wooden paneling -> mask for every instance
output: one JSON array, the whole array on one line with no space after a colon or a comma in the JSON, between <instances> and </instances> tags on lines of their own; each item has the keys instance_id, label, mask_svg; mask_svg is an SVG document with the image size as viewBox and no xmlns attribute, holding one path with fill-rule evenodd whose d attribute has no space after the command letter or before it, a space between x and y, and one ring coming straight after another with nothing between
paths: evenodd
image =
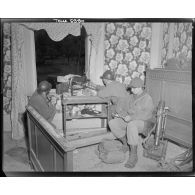
<instances>
[{"instance_id":1,"label":"wooden paneling","mask_svg":"<svg viewBox=\"0 0 195 195\"><path fill-rule=\"evenodd\" d=\"M167 123L166 127L166 131L167 137L183 145L189 146L192 142L192 99L191 76L191 72L183 71L177 71L161 69L155 69L153 70L148 70L146 74L146 87L148 92L152 97L155 105L158 105L159 99L165 100L166 106L168 106L170 110L168 113Z\"/></svg>"},{"instance_id":2,"label":"wooden paneling","mask_svg":"<svg viewBox=\"0 0 195 195\"><path fill-rule=\"evenodd\" d=\"M64 157L62 155L61 156L59 152L56 152L56 171L58 172L59 170L59 172L64 170Z\"/></svg>"},{"instance_id":3,"label":"wooden paneling","mask_svg":"<svg viewBox=\"0 0 195 195\"><path fill-rule=\"evenodd\" d=\"M166 82L164 83L165 87L164 98L166 101L166 105L170 107L171 115L175 116L179 118L185 119L189 121L192 121L192 97L191 86L186 84L180 83L170 82Z\"/></svg>"},{"instance_id":4,"label":"wooden paneling","mask_svg":"<svg viewBox=\"0 0 195 195\"><path fill-rule=\"evenodd\" d=\"M171 135L171 137L175 138L184 142L185 143L181 143L182 145L186 145L186 147L189 143L189 146L192 142L192 127L190 123L180 119L174 117L168 116L167 121L167 125L166 132L168 139ZM174 139L173 141L175 141Z\"/></svg>"},{"instance_id":5,"label":"wooden paneling","mask_svg":"<svg viewBox=\"0 0 195 195\"><path fill-rule=\"evenodd\" d=\"M36 138L35 125L30 119L29 121L29 127L27 127L31 129L32 130L28 133L31 133L29 134L30 138L30 144L32 149L35 154L36 154Z\"/></svg>"},{"instance_id":6,"label":"wooden paneling","mask_svg":"<svg viewBox=\"0 0 195 195\"><path fill-rule=\"evenodd\" d=\"M53 151L54 149L51 143L46 138L39 129L37 132L37 137L38 141L37 139L38 151L38 159L41 164L44 168L45 171L50 171L54 169L53 155Z\"/></svg>"},{"instance_id":7,"label":"wooden paneling","mask_svg":"<svg viewBox=\"0 0 195 195\"><path fill-rule=\"evenodd\" d=\"M161 97L161 91L162 91L161 87L162 89L161 82L162 81L149 79L147 81L147 87L146 85L148 93L150 94L153 99L154 105L157 106L159 101Z\"/></svg>"}]
</instances>

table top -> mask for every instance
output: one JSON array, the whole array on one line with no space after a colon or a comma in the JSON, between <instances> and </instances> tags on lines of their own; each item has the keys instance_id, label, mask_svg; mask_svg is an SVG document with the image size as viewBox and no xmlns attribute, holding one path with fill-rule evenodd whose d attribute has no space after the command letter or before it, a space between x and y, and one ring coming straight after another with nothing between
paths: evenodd
<instances>
[{"instance_id":1,"label":"table top","mask_svg":"<svg viewBox=\"0 0 195 195\"><path fill-rule=\"evenodd\" d=\"M70 96L72 97L67 97L62 100L62 104L64 105L71 104L89 104L104 103L109 103L110 101L110 100L98 97L99 96Z\"/></svg>"}]
</instances>

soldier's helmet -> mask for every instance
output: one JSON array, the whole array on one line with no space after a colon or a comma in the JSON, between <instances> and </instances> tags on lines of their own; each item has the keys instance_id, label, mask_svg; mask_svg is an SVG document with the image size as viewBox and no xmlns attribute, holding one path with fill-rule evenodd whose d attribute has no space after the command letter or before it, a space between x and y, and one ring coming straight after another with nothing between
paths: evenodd
<instances>
[{"instance_id":1,"label":"soldier's helmet","mask_svg":"<svg viewBox=\"0 0 195 195\"><path fill-rule=\"evenodd\" d=\"M133 88L140 88L144 87L144 81L141 79L137 77L136 77L132 79L128 87Z\"/></svg>"},{"instance_id":2,"label":"soldier's helmet","mask_svg":"<svg viewBox=\"0 0 195 195\"><path fill-rule=\"evenodd\" d=\"M112 71L108 70L107 71L106 70L100 78L103 79L114 80L115 78L115 77Z\"/></svg>"},{"instance_id":3,"label":"soldier's helmet","mask_svg":"<svg viewBox=\"0 0 195 195\"><path fill-rule=\"evenodd\" d=\"M50 91L52 87L51 83L50 83L47 81L41 81L38 85L37 91L39 92L37 93L48 92Z\"/></svg>"}]
</instances>

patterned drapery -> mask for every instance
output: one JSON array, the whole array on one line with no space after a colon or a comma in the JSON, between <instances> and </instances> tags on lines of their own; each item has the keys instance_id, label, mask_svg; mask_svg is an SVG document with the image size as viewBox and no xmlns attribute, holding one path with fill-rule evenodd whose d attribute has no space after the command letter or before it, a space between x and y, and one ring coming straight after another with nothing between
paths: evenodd
<instances>
[{"instance_id":1,"label":"patterned drapery","mask_svg":"<svg viewBox=\"0 0 195 195\"><path fill-rule=\"evenodd\" d=\"M105 48L105 70L112 70L115 74L117 80L126 84L129 84L132 78L139 77L144 80L144 76L145 66L149 66L150 60L150 48L151 44L152 30L151 23L107 23L105 26L105 42L104 40Z\"/></svg>"},{"instance_id":2,"label":"patterned drapery","mask_svg":"<svg viewBox=\"0 0 195 195\"><path fill-rule=\"evenodd\" d=\"M173 57L178 58L181 53L186 57L188 61L191 61L192 59L192 23L173 23L173 28L171 31L171 23L163 23L163 35L161 53L161 64L164 66L169 58ZM171 44L174 46L169 48L169 44ZM173 34L173 36L172 37L169 35ZM168 56L168 54L169 53L172 55Z\"/></svg>"},{"instance_id":3,"label":"patterned drapery","mask_svg":"<svg viewBox=\"0 0 195 195\"><path fill-rule=\"evenodd\" d=\"M12 95L11 90L11 73L12 69L11 62L11 43L10 39L11 37L10 24L8 23L4 23L3 28L3 63L4 61L3 68L3 104L3 109L5 113L6 114L10 114L11 110L11 99Z\"/></svg>"},{"instance_id":4,"label":"patterned drapery","mask_svg":"<svg viewBox=\"0 0 195 195\"><path fill-rule=\"evenodd\" d=\"M23 137L24 135L24 129L22 119L22 117L25 111L25 107L27 104L27 99L25 91L26 88L25 83L25 75L24 68L25 64L23 62L23 58L24 34L23 30L24 30L22 26L16 23L12 23L11 26L11 43L12 71L12 103L11 118L12 134L12 138L15 139L19 139Z\"/></svg>"},{"instance_id":5,"label":"patterned drapery","mask_svg":"<svg viewBox=\"0 0 195 195\"><path fill-rule=\"evenodd\" d=\"M170 38L170 23L164 23L162 24L163 26L163 33L161 52L161 63L162 67L166 64L168 57L168 53Z\"/></svg>"},{"instance_id":6,"label":"patterned drapery","mask_svg":"<svg viewBox=\"0 0 195 195\"><path fill-rule=\"evenodd\" d=\"M173 57L177 57L182 53L186 56L188 60L191 60L192 58L192 23L175 23L174 26L174 32L173 49Z\"/></svg>"}]
</instances>

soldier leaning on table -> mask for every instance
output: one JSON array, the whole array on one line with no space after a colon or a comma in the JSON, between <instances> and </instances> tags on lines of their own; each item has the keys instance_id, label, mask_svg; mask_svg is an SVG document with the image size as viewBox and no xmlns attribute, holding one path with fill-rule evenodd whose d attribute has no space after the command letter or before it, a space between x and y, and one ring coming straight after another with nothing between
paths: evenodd
<instances>
[{"instance_id":1,"label":"soldier leaning on table","mask_svg":"<svg viewBox=\"0 0 195 195\"><path fill-rule=\"evenodd\" d=\"M117 102L118 102L120 98L128 96L129 94L126 89L126 86L123 84L117 81L115 81L115 77L112 71L108 70L103 73L103 75L99 78L101 78L104 85L105 86L96 86L97 94L99 97L108 99L112 102L111 109L111 114L114 113L115 113L116 109Z\"/></svg>"},{"instance_id":2,"label":"soldier leaning on table","mask_svg":"<svg viewBox=\"0 0 195 195\"><path fill-rule=\"evenodd\" d=\"M37 90L34 92L29 101L29 105L30 105L41 115L47 120L50 122L52 121L56 113L56 109L54 105L52 103L48 97L48 95L52 87L52 85L47 81L41 81L38 86Z\"/></svg>"}]
</instances>

